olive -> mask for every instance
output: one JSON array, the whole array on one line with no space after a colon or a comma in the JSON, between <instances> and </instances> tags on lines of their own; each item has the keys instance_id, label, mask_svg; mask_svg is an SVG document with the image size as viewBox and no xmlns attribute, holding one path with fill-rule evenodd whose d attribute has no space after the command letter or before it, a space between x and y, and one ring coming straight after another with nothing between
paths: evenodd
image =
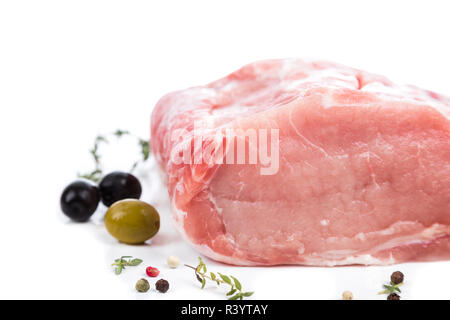
<instances>
[{"instance_id":1,"label":"olive","mask_svg":"<svg viewBox=\"0 0 450 320\"><path fill-rule=\"evenodd\" d=\"M75 181L65 188L61 196L60 202L61 208L64 214L74 221L79 222L84 222L88 220L96 210L100 201L100 193L97 187L85 181Z\"/></svg>"},{"instance_id":2,"label":"olive","mask_svg":"<svg viewBox=\"0 0 450 320\"><path fill-rule=\"evenodd\" d=\"M101 199L104 205L108 207L114 203L121 200L126 199L139 199L142 193L142 188L140 183L138 179L134 176L128 173L122 172L112 172L104 177L100 183L99 187L101 195Z\"/></svg>"},{"instance_id":3,"label":"olive","mask_svg":"<svg viewBox=\"0 0 450 320\"><path fill-rule=\"evenodd\" d=\"M114 237L121 242L129 244L138 244L142 243L156 235L160 227L160 216L154 207L142 201L133 199L127 199L115 203L109 208L105 216L105 225L109 233Z\"/></svg>"}]
</instances>

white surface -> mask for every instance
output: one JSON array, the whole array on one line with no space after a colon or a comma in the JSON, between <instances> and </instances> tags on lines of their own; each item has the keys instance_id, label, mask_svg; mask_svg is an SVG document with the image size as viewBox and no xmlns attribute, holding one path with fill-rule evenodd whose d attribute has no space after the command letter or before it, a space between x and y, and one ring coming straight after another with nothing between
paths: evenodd
<instances>
[{"instance_id":1,"label":"white surface","mask_svg":"<svg viewBox=\"0 0 450 320\"><path fill-rule=\"evenodd\" d=\"M201 291L191 271L182 267L173 271L163 264L167 256L175 253L185 262L195 264L197 254L174 233L165 203L165 191L158 188L153 169L148 169L150 176L144 199L161 208L162 230L149 246L122 246L107 234L101 223L101 209L90 224L71 224L63 217L59 208L59 196L65 185L73 180L77 172L90 168L88 151L96 134L124 128L144 137L148 135L151 108L161 96L170 91L214 80L251 61L268 58L305 57L327 59L388 76L394 80L413 84L442 93L450 94L450 43L448 39L450 4L446 1L310 1L306 4L298 1L88 1L0 1L0 137L2 146L0 196L1 200L0 241L0 298L28 298L223 299L222 291L211 288ZM375 294L394 269L405 271L407 282L403 289L403 298L450 298L449 262L410 264L386 267L307 268L303 267L241 268L222 265L207 260L210 269L232 274L241 279L246 289L256 291L254 299L339 299L343 290L351 290L357 299L385 299ZM160 266L162 277L170 281L172 288L166 295L156 293L138 294L133 289L135 281L144 276L145 265ZM126 269L121 276L114 275L110 263L120 255L131 255L145 259L144 266ZM105 150L105 162L111 165L111 154L120 154L119 168L127 168L127 152Z\"/></svg>"}]
</instances>

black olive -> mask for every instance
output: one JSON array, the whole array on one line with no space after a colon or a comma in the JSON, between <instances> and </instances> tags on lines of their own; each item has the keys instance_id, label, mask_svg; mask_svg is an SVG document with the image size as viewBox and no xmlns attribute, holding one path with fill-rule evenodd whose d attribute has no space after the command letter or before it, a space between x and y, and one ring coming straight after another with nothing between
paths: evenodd
<instances>
[{"instance_id":1,"label":"black olive","mask_svg":"<svg viewBox=\"0 0 450 320\"><path fill-rule=\"evenodd\" d=\"M140 183L138 179L134 176L128 173L122 172L112 172L103 178L99 185L100 189L101 199L104 205L108 207L118 201L126 199L140 199L142 192L142 188Z\"/></svg>"},{"instance_id":2,"label":"black olive","mask_svg":"<svg viewBox=\"0 0 450 320\"><path fill-rule=\"evenodd\" d=\"M96 210L100 201L100 193L97 187L85 181L75 181L66 187L63 192L60 201L61 208L64 214L74 221L79 222L84 222L88 220Z\"/></svg>"}]
</instances>

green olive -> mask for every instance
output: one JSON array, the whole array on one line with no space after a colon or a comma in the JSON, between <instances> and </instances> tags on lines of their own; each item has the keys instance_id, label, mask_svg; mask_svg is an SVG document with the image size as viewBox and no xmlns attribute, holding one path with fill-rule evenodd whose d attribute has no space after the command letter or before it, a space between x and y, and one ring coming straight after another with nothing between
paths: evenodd
<instances>
[{"instance_id":1,"label":"green olive","mask_svg":"<svg viewBox=\"0 0 450 320\"><path fill-rule=\"evenodd\" d=\"M160 227L160 216L154 207L142 201L131 199L127 199L114 203L108 210L105 217L105 225L109 233L114 237L121 242L129 244L138 244L142 243L156 235Z\"/></svg>"}]
</instances>

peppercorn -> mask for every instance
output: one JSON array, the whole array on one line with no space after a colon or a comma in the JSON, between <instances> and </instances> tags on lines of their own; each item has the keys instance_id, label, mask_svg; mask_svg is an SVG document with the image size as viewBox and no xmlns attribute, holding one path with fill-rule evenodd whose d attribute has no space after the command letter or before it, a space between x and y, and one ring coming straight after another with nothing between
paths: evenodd
<instances>
[{"instance_id":1,"label":"peppercorn","mask_svg":"<svg viewBox=\"0 0 450 320\"><path fill-rule=\"evenodd\" d=\"M397 272L392 273L391 278L392 283L397 284L399 284L403 282L404 280L404 276L402 272L398 271L395 271Z\"/></svg>"},{"instance_id":2,"label":"peppercorn","mask_svg":"<svg viewBox=\"0 0 450 320\"><path fill-rule=\"evenodd\" d=\"M387 298L387 300L400 300L400 296L399 295L395 293L391 293Z\"/></svg>"},{"instance_id":3,"label":"peppercorn","mask_svg":"<svg viewBox=\"0 0 450 320\"><path fill-rule=\"evenodd\" d=\"M148 267L146 270L147 275L150 277L157 277L160 273L160 271L156 268L152 267Z\"/></svg>"},{"instance_id":4,"label":"peppercorn","mask_svg":"<svg viewBox=\"0 0 450 320\"><path fill-rule=\"evenodd\" d=\"M353 293L350 291L344 291L342 295L342 299L345 300L353 300Z\"/></svg>"},{"instance_id":5,"label":"peppercorn","mask_svg":"<svg viewBox=\"0 0 450 320\"><path fill-rule=\"evenodd\" d=\"M149 282L145 279L141 279L136 283L136 287L135 285L137 291L143 293L147 292L150 288L150 286Z\"/></svg>"},{"instance_id":6,"label":"peppercorn","mask_svg":"<svg viewBox=\"0 0 450 320\"><path fill-rule=\"evenodd\" d=\"M166 293L169 289L169 282L163 279L161 279L156 282L156 288L159 292L164 293Z\"/></svg>"},{"instance_id":7,"label":"peppercorn","mask_svg":"<svg viewBox=\"0 0 450 320\"><path fill-rule=\"evenodd\" d=\"M174 269L178 267L180 264L180 259L178 257L174 256L169 256L167 260L167 263L169 267Z\"/></svg>"}]
</instances>

